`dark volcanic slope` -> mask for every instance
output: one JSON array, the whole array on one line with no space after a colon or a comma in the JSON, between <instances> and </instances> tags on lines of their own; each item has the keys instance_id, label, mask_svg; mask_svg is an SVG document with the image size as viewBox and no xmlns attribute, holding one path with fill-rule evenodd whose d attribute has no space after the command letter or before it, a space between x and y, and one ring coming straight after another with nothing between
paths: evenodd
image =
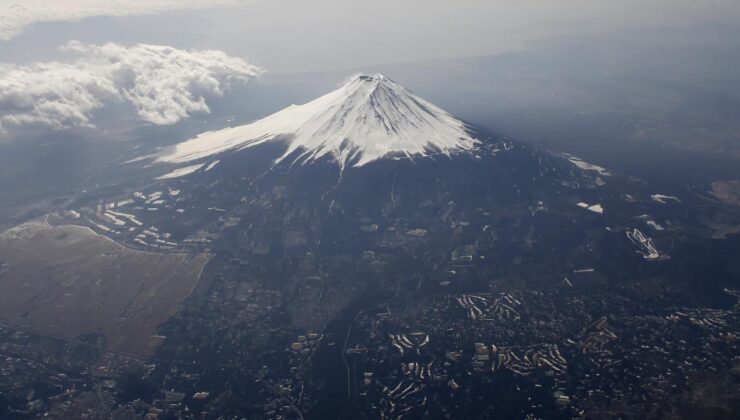
<instances>
[{"instance_id":1,"label":"dark volcanic slope","mask_svg":"<svg viewBox=\"0 0 740 420\"><path fill-rule=\"evenodd\" d=\"M195 294L160 332L169 338L158 352L163 374L172 363L187 363L200 379L195 383L160 376L161 385L195 392L204 387L222 398L200 408L211 413L259 416L271 411L265 405L283 391L273 388L286 381L293 384L287 398L302 412L319 403L311 413L316 418L337 417L342 406L332 403L348 390L352 396L345 407L357 413L394 413L395 408L369 408L390 398L378 390L354 384L348 389L341 354L328 344L349 340L344 331L363 313L393 307L399 318L383 321L388 335L399 329L435 331L425 363L444 360L447 352L458 349L465 354L475 342L508 343L516 348L537 344L564 346L563 339L575 342L591 322L618 309L632 317L650 307L650 317L681 305L702 305L734 299L722 289L733 284L727 273L716 273L716 282L698 288L696 246L705 232L689 209L671 198L653 199L649 186L595 169L581 170L566 158L550 155L518 142L478 133L484 142L472 152L410 159L388 158L344 170L327 158L305 165L273 162L285 152L285 143L276 142L218 156L218 164L175 179L159 180L128 195L102 201L126 203L111 210L132 217L143 225L130 230L106 224L121 234L103 232L134 247L161 252L186 249L215 253ZM491 300L490 293L543 293L524 324L463 325L454 319L479 315L473 308L459 313L439 303L472 293ZM429 384L428 397L438 398L434 406L415 399L404 403L420 415L437 407L464 407L463 393L444 403L446 380ZM375 363L398 363L392 351L355 361L355 369L368 369L393 380L395 370L381 370ZM97 197L79 211L95 230L108 219L95 209ZM374 345L393 350L392 342L371 333L380 320L368 332L373 339L354 337L357 346ZM539 414L570 413L554 406L550 391L538 396L544 404ZM525 394L510 396L513 416L527 414ZM537 313L555 305L578 309L565 315ZM445 370L445 377L467 377L465 364ZM565 299L560 292L574 293L591 303ZM577 384L594 371L584 371L569 378ZM519 324L525 309L506 304L514 312ZM324 340L299 341L312 334L325 334ZM633 387L635 378L621 379L620 386ZM297 339L302 350L284 352ZM150 176L169 170L155 165ZM164 241L141 231L148 227ZM359 400L359 392L369 392L374 396ZM600 205L592 211L577 204ZM357 333L371 327L355 324ZM350 371L350 383L361 374ZM604 408L591 400L593 410Z\"/></svg>"}]
</instances>

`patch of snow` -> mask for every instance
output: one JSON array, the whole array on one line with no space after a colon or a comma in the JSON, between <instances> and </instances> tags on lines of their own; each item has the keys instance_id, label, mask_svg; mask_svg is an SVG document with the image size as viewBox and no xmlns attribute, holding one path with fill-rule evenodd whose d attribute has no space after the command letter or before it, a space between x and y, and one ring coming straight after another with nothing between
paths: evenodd
<instances>
[{"instance_id":1,"label":"patch of snow","mask_svg":"<svg viewBox=\"0 0 740 420\"><path fill-rule=\"evenodd\" d=\"M146 155L134 158L123 162L123 164L129 164L138 162L150 159L156 158L158 156L155 154L148 154L150 155Z\"/></svg>"},{"instance_id":2,"label":"patch of snow","mask_svg":"<svg viewBox=\"0 0 740 420\"><path fill-rule=\"evenodd\" d=\"M569 161L580 169L587 171L593 171L597 172L600 176L611 176L610 172L604 168L584 161L581 159L571 155L565 153L565 155Z\"/></svg>"},{"instance_id":3,"label":"patch of snow","mask_svg":"<svg viewBox=\"0 0 740 420\"><path fill-rule=\"evenodd\" d=\"M145 235L151 236L155 238L159 238L159 234L148 229L147 229L142 232Z\"/></svg>"},{"instance_id":4,"label":"patch of snow","mask_svg":"<svg viewBox=\"0 0 740 420\"><path fill-rule=\"evenodd\" d=\"M97 227L99 229L106 232L109 232L111 229L106 226L99 224L93 222L93 225Z\"/></svg>"},{"instance_id":5,"label":"patch of snow","mask_svg":"<svg viewBox=\"0 0 740 420\"><path fill-rule=\"evenodd\" d=\"M587 209L591 211L599 214L603 214L604 210L604 208L599 204L594 204L596 205L589 206Z\"/></svg>"},{"instance_id":6,"label":"patch of snow","mask_svg":"<svg viewBox=\"0 0 740 420\"><path fill-rule=\"evenodd\" d=\"M216 160L212 162L205 168L205 171L207 172L214 168L220 161L221 160Z\"/></svg>"},{"instance_id":7,"label":"patch of snow","mask_svg":"<svg viewBox=\"0 0 740 420\"><path fill-rule=\"evenodd\" d=\"M116 216L128 219L130 221L135 224L139 226L143 226L143 223L137 220L135 216L130 214L120 212L112 211L107 212L110 213Z\"/></svg>"},{"instance_id":8,"label":"patch of snow","mask_svg":"<svg viewBox=\"0 0 740 420\"><path fill-rule=\"evenodd\" d=\"M104 216L110 219L114 224L118 226L122 226L126 224L125 221L119 219L110 211L105 211Z\"/></svg>"},{"instance_id":9,"label":"patch of snow","mask_svg":"<svg viewBox=\"0 0 740 420\"><path fill-rule=\"evenodd\" d=\"M124 200L117 202L115 207L122 207L134 203L134 200L132 199L128 199Z\"/></svg>"},{"instance_id":10,"label":"patch of snow","mask_svg":"<svg viewBox=\"0 0 740 420\"><path fill-rule=\"evenodd\" d=\"M656 248L652 239L646 236L639 230L635 228L633 231L627 231L626 234L630 241L638 247L638 251L645 259L652 260L658 259L660 255Z\"/></svg>"},{"instance_id":11,"label":"patch of snow","mask_svg":"<svg viewBox=\"0 0 740 420\"><path fill-rule=\"evenodd\" d=\"M649 226L658 231L663 231L664 229L663 227L656 222L652 220L647 220L646 223Z\"/></svg>"},{"instance_id":12,"label":"patch of snow","mask_svg":"<svg viewBox=\"0 0 740 420\"><path fill-rule=\"evenodd\" d=\"M481 142L471 136L465 123L382 75L355 75L344 86L304 105L293 105L268 117L246 125L207 132L177 145L160 156L156 161L171 163L190 162L231 150L240 150L270 141L284 139L288 144L287 152L276 161L281 161L294 153L298 154L296 161L306 163L330 156L343 168L349 165L358 167L387 156L427 156L435 154L449 155L454 152L469 151Z\"/></svg>"},{"instance_id":13,"label":"patch of snow","mask_svg":"<svg viewBox=\"0 0 740 420\"><path fill-rule=\"evenodd\" d=\"M600 214L603 214L604 210L604 208L599 204L590 205L590 204L584 202L580 202L576 204L576 205L581 208Z\"/></svg>"},{"instance_id":14,"label":"patch of snow","mask_svg":"<svg viewBox=\"0 0 740 420\"><path fill-rule=\"evenodd\" d=\"M203 164L196 164L176 169L166 174L156 178L160 180L165 179L171 179L181 177L195 172L205 165Z\"/></svg>"},{"instance_id":15,"label":"patch of snow","mask_svg":"<svg viewBox=\"0 0 740 420\"><path fill-rule=\"evenodd\" d=\"M663 231L664 229L663 227L654 220L653 220L651 216L645 214L640 216L639 215L638 219L643 220L647 225L651 227L657 231Z\"/></svg>"},{"instance_id":16,"label":"patch of snow","mask_svg":"<svg viewBox=\"0 0 740 420\"><path fill-rule=\"evenodd\" d=\"M674 196L670 196L661 194L652 194L651 196L652 200L656 202L662 204L666 204L668 200L669 201L674 201L681 204L681 200Z\"/></svg>"}]
</instances>

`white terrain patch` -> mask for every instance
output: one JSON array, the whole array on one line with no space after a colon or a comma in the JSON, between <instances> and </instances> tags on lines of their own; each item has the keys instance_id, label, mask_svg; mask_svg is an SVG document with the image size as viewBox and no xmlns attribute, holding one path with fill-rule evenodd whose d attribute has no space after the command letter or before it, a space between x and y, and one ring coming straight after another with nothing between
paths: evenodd
<instances>
[{"instance_id":1,"label":"white terrain patch","mask_svg":"<svg viewBox=\"0 0 740 420\"><path fill-rule=\"evenodd\" d=\"M288 145L287 151L277 161L281 161L297 152L296 162L306 163L330 156L343 168L350 166L358 167L385 157L409 157L439 154L449 155L453 153L472 149L480 142L471 136L465 123L382 75L355 75L344 86L304 105L293 105L265 118L246 125L207 132L177 145L160 156L156 161L168 163L180 163L196 161L228 151L240 150L267 142L285 140Z\"/></svg>"},{"instance_id":2,"label":"white terrain patch","mask_svg":"<svg viewBox=\"0 0 740 420\"><path fill-rule=\"evenodd\" d=\"M205 171L207 172L214 168L220 161L221 160L216 160L212 162L205 168Z\"/></svg>"},{"instance_id":3,"label":"white terrain patch","mask_svg":"<svg viewBox=\"0 0 740 420\"><path fill-rule=\"evenodd\" d=\"M678 203L682 203L680 199L674 196L665 195L661 194L651 194L651 199L656 202L661 204L665 204L669 201L673 201Z\"/></svg>"},{"instance_id":4,"label":"white terrain patch","mask_svg":"<svg viewBox=\"0 0 740 420\"><path fill-rule=\"evenodd\" d=\"M646 223L649 226L658 231L663 231L664 229L663 227L656 222L652 220L647 220Z\"/></svg>"},{"instance_id":5,"label":"white terrain patch","mask_svg":"<svg viewBox=\"0 0 740 420\"><path fill-rule=\"evenodd\" d=\"M611 173L603 167L586 162L579 158L568 154L563 154L571 163L580 169L587 171L593 171L597 173L602 176L611 176Z\"/></svg>"},{"instance_id":6,"label":"white terrain patch","mask_svg":"<svg viewBox=\"0 0 740 420\"><path fill-rule=\"evenodd\" d=\"M197 165L192 165L176 169L168 173L156 178L160 180L165 179L171 179L181 177L195 172L205 165L203 164L195 164Z\"/></svg>"},{"instance_id":7,"label":"white terrain patch","mask_svg":"<svg viewBox=\"0 0 740 420\"><path fill-rule=\"evenodd\" d=\"M652 260L658 259L660 255L656 248L652 239L646 236L639 230L635 228L633 231L627 231L626 234L632 243L638 247L638 251L645 259Z\"/></svg>"},{"instance_id":8,"label":"white terrain patch","mask_svg":"<svg viewBox=\"0 0 740 420\"><path fill-rule=\"evenodd\" d=\"M577 202L577 206L599 214L603 214L604 210L604 209L601 204L597 204L591 205L587 203L583 202L579 202L578 204Z\"/></svg>"},{"instance_id":9,"label":"white terrain patch","mask_svg":"<svg viewBox=\"0 0 740 420\"><path fill-rule=\"evenodd\" d=\"M604 208L599 204L594 204L596 205L589 206L587 209L591 211L599 214L603 214L604 210Z\"/></svg>"},{"instance_id":10,"label":"white terrain patch","mask_svg":"<svg viewBox=\"0 0 740 420\"><path fill-rule=\"evenodd\" d=\"M639 217L637 218L644 221L646 225L650 226L652 228L657 231L661 231L665 230L663 226L662 226L658 223L650 216L646 214Z\"/></svg>"}]
</instances>

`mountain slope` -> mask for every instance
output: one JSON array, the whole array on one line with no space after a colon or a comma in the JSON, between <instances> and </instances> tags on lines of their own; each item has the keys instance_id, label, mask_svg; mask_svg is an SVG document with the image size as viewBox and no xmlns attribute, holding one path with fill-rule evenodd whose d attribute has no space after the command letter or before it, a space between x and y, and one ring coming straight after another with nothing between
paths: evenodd
<instances>
[{"instance_id":1,"label":"mountain slope","mask_svg":"<svg viewBox=\"0 0 740 420\"><path fill-rule=\"evenodd\" d=\"M304 105L293 105L268 117L246 125L203 133L194 139L179 144L159 157L159 162L180 163L191 162L228 151L243 149L271 141L287 140L288 148L278 161L292 158L294 162L312 162L323 157L332 157L341 167L352 166L358 167L387 156L408 157L452 153L471 150L479 141L472 137L465 123L382 75L355 75L342 87Z\"/></svg>"}]
</instances>

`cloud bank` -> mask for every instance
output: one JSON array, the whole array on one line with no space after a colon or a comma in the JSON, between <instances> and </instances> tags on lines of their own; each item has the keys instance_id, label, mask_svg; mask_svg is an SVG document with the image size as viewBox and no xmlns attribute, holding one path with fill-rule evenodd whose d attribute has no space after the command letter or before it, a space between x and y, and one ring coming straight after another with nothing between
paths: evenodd
<instances>
[{"instance_id":1,"label":"cloud bank","mask_svg":"<svg viewBox=\"0 0 740 420\"><path fill-rule=\"evenodd\" d=\"M195 113L210 111L206 99L222 96L233 84L244 83L261 74L261 69L243 60L215 50L181 50L166 46L140 44L128 47L116 44L92 45L73 41L60 48L71 55L71 61L42 62L22 65L0 63L0 129L13 125L42 124L57 129L79 126L93 126L92 117L94 111L114 102L129 102L143 121L161 125L173 124Z\"/></svg>"},{"instance_id":2,"label":"cloud bank","mask_svg":"<svg viewBox=\"0 0 740 420\"><path fill-rule=\"evenodd\" d=\"M207 8L226 5L239 4L240 0L50 0L0 0L0 40L8 40L20 34L26 26L36 23L58 21L77 21L85 18L99 16L127 16L158 13L174 10Z\"/></svg>"}]
</instances>

